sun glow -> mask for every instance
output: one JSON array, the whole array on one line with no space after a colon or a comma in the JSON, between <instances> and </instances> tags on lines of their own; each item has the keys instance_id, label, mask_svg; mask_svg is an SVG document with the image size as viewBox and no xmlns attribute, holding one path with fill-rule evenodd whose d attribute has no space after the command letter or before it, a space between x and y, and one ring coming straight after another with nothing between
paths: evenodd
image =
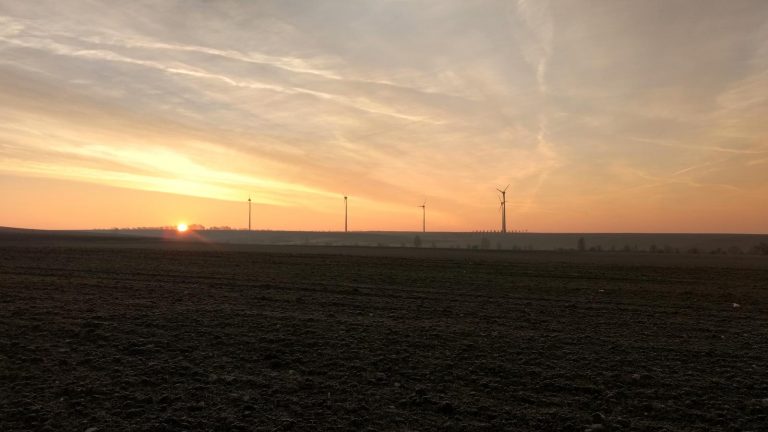
<instances>
[{"instance_id":1,"label":"sun glow","mask_svg":"<svg viewBox=\"0 0 768 432\"><path fill-rule=\"evenodd\" d=\"M180 232L185 232L189 229L188 228L187 224L183 223L179 223L177 226L177 231Z\"/></svg>"}]
</instances>

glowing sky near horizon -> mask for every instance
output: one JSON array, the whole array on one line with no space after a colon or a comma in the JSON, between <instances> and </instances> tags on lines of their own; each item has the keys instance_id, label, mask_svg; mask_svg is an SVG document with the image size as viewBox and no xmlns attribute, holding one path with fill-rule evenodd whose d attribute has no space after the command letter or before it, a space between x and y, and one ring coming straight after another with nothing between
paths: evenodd
<instances>
[{"instance_id":1,"label":"glowing sky near horizon","mask_svg":"<svg viewBox=\"0 0 768 432\"><path fill-rule=\"evenodd\" d=\"M426 199L429 230L483 230L499 228L499 202L494 188L507 186L509 228L535 231L712 232L768 232L768 2L760 0L618 1L233 1L0 1L0 226L67 228L175 225L179 222L247 227L247 195L254 201L254 228L334 231L343 228L343 195L349 195L351 230L418 230L421 226L421 203Z\"/></svg>"}]
</instances>

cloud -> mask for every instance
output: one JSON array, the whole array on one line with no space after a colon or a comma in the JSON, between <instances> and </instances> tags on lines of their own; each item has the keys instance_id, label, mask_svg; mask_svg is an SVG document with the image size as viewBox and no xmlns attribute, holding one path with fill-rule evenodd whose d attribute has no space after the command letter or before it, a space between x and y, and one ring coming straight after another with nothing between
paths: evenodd
<instances>
[{"instance_id":1,"label":"cloud","mask_svg":"<svg viewBox=\"0 0 768 432\"><path fill-rule=\"evenodd\" d=\"M24 26L20 23L13 19L8 17L0 17L0 37L6 37L10 38L20 33L24 30Z\"/></svg>"},{"instance_id":2,"label":"cloud","mask_svg":"<svg viewBox=\"0 0 768 432\"><path fill-rule=\"evenodd\" d=\"M554 26L550 12L548 0L533 1L529 0L517 0L516 9L521 20L525 27L525 33L528 37L521 41L522 50L527 61L534 67L539 90L543 93L547 92L546 76L549 59L552 54L552 49L554 30Z\"/></svg>"},{"instance_id":3,"label":"cloud","mask_svg":"<svg viewBox=\"0 0 768 432\"><path fill-rule=\"evenodd\" d=\"M0 41L21 47L44 50L57 55L63 55L88 59L137 65L161 71L166 73L221 82L229 86L291 94L307 95L340 104L371 113L389 116L408 121L433 121L424 117L406 114L391 109L381 104L362 98L353 99L340 95L327 93L300 87L285 86L245 79L240 79L220 74L209 72L199 67L194 68L183 64L136 59L101 49L78 49L54 41L32 37L11 39L7 37L0 37Z\"/></svg>"}]
</instances>

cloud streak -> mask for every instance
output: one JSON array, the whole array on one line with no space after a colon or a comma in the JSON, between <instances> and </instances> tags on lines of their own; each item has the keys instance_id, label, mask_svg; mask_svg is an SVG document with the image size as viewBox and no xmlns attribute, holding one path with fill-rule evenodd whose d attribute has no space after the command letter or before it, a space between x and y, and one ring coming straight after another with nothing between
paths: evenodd
<instances>
[{"instance_id":1,"label":"cloud streak","mask_svg":"<svg viewBox=\"0 0 768 432\"><path fill-rule=\"evenodd\" d=\"M402 120L413 121L435 121L423 117L401 113L390 109L380 104L364 99L353 100L341 96L299 87L289 87L251 80L236 79L225 75L212 73L200 68L191 68L183 64L166 64L161 62L136 59L128 57L104 49L78 49L48 40L34 38L14 39L0 36L0 41L21 47L44 50L54 54L76 57L87 59L130 64L157 70L162 72L195 78L217 81L230 86L260 90L264 90L293 95L306 95L329 101L370 113L394 117Z\"/></svg>"}]
</instances>

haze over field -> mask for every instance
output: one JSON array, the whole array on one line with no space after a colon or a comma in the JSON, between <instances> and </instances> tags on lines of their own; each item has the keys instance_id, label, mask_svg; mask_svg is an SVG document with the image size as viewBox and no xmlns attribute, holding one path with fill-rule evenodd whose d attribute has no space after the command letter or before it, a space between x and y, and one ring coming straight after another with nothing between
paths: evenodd
<instances>
[{"instance_id":1,"label":"haze over field","mask_svg":"<svg viewBox=\"0 0 768 432\"><path fill-rule=\"evenodd\" d=\"M172 225L181 222L245 227L248 192L254 200L254 228L301 230L342 229L343 195L350 195L350 230L420 230L422 200L427 199L427 229L441 231L499 229L498 199L493 188L508 184L508 228L535 231L704 232L768 232L768 2L762 1L406 1L354 2L0 1L0 226L62 229Z\"/></svg>"}]
</instances>

